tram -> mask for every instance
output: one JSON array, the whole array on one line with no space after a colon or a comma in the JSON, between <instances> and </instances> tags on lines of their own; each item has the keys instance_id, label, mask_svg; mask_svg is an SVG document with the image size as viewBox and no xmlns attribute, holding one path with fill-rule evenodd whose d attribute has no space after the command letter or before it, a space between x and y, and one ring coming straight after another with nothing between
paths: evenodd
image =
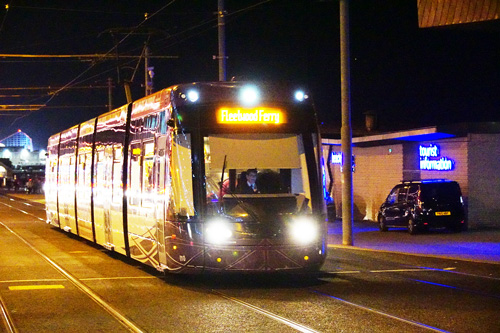
<instances>
[{"instance_id":1,"label":"tram","mask_svg":"<svg viewBox=\"0 0 500 333\"><path fill-rule=\"evenodd\" d=\"M217 272L307 272L319 270L326 257L326 213L321 165L321 143L314 110L307 96L284 85L241 82L214 82L175 85L70 128L49 138L45 188L47 220L49 224L164 272L190 273ZM257 170L257 191L251 194L238 192L238 185L245 181L247 169Z\"/></svg>"}]
</instances>

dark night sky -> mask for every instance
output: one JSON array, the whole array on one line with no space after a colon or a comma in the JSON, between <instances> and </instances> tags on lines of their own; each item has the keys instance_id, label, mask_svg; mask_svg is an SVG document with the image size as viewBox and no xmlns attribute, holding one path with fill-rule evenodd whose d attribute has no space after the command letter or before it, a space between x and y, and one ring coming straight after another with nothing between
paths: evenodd
<instances>
[{"instance_id":1,"label":"dark night sky","mask_svg":"<svg viewBox=\"0 0 500 333\"><path fill-rule=\"evenodd\" d=\"M417 0L351 0L350 10L351 30L351 107L354 126L361 124L364 111L376 111L379 117L379 130L389 130L470 121L500 121L500 20L485 24L426 29L418 29ZM0 54L83 54L106 53L119 41L118 53L138 56L148 36L142 32L146 29L151 33L149 43L152 55L174 55L178 59L153 59L156 91L179 82L218 80L217 62L211 58L217 53L216 0L114 1L71 1L45 0L30 1L12 0L6 13L2 0L0 19ZM300 82L309 88L316 104L320 120L325 126L340 127L340 102L339 17L338 1L300 0L226 0L227 67L228 77ZM137 64L137 60L115 60L92 63L75 59L34 59L0 58L0 88L19 87L61 87L71 82L76 86L103 86L109 76L115 81L131 78L137 68L132 85L134 100L142 97L143 63ZM44 148L49 135L107 111L107 89L66 89L53 97L43 90L22 91L23 97L0 97L0 104L47 104L46 108L30 113L0 113L0 139L20 129L32 137L36 148ZM123 88L118 85L114 90L114 107L125 104ZM139 26L136 33L125 38L124 34L108 32L113 28L129 29ZM22 92L0 90L0 95L20 94ZM150 18L144 23L144 12L150 13Z\"/></svg>"}]
</instances>

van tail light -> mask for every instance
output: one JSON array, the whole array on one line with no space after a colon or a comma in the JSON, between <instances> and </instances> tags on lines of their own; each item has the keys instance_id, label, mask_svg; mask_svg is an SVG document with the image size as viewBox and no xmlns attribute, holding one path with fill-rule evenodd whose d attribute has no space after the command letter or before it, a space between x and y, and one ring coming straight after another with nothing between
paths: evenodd
<instances>
[{"instance_id":1,"label":"van tail light","mask_svg":"<svg viewBox=\"0 0 500 333\"><path fill-rule=\"evenodd\" d=\"M422 200L421 202L420 197L418 197L417 200L417 205L419 209L422 209Z\"/></svg>"},{"instance_id":2,"label":"van tail light","mask_svg":"<svg viewBox=\"0 0 500 333\"><path fill-rule=\"evenodd\" d=\"M464 224L465 224L465 221L463 220L459 223Z\"/></svg>"}]
</instances>

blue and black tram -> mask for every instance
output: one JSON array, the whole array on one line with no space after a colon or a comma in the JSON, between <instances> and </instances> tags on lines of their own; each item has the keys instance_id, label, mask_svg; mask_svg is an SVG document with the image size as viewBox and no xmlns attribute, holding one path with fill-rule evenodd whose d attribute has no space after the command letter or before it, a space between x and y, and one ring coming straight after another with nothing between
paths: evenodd
<instances>
[{"instance_id":1,"label":"blue and black tram","mask_svg":"<svg viewBox=\"0 0 500 333\"><path fill-rule=\"evenodd\" d=\"M326 219L320 158L320 140L314 111L307 96L284 85L263 84L240 82L212 82L175 85L49 137L45 184L47 223L165 272L306 272L319 270L326 257ZM238 191L250 170L257 174L255 184L257 189L248 194Z\"/></svg>"}]
</instances>

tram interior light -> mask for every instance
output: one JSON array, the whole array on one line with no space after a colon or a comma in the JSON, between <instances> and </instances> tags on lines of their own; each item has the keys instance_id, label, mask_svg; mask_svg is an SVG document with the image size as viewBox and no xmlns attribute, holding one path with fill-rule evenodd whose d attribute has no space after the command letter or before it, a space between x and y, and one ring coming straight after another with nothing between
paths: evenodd
<instances>
[{"instance_id":1,"label":"tram interior light","mask_svg":"<svg viewBox=\"0 0 500 333\"><path fill-rule=\"evenodd\" d=\"M294 96L296 100L296 101L301 102L307 99L308 97L308 95L303 92L304 91L299 90L295 92Z\"/></svg>"},{"instance_id":2,"label":"tram interior light","mask_svg":"<svg viewBox=\"0 0 500 333\"><path fill-rule=\"evenodd\" d=\"M259 100L259 92L256 86L247 86L243 87L240 94L240 98L242 103L248 105L256 104Z\"/></svg>"},{"instance_id":3,"label":"tram interior light","mask_svg":"<svg viewBox=\"0 0 500 333\"><path fill-rule=\"evenodd\" d=\"M216 244L221 244L226 242L232 237L231 224L223 219L215 219L207 222L205 232L205 238L206 242Z\"/></svg>"},{"instance_id":4,"label":"tram interior light","mask_svg":"<svg viewBox=\"0 0 500 333\"><path fill-rule=\"evenodd\" d=\"M312 243L318 236L318 227L312 218L303 216L298 218L292 222L290 231L291 233L291 237L298 243L303 245Z\"/></svg>"}]
</instances>

